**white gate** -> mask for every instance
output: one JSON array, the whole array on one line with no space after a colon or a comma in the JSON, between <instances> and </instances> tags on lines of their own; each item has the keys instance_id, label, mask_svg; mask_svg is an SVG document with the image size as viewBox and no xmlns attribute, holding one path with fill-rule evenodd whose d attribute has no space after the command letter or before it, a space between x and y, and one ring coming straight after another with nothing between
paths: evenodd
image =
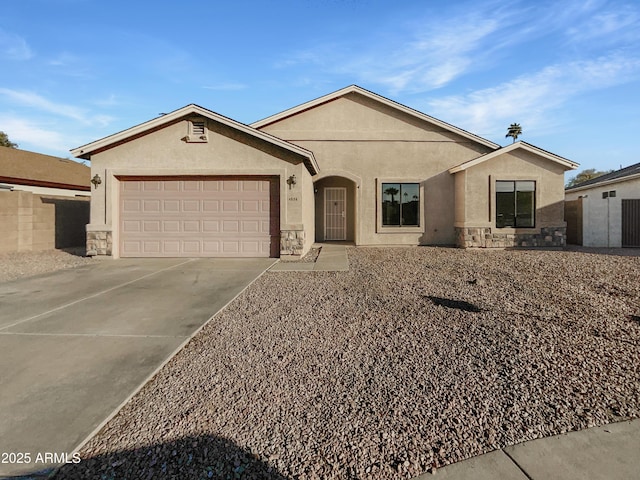
<instances>
[{"instance_id":1,"label":"white gate","mask_svg":"<svg viewBox=\"0 0 640 480\"><path fill-rule=\"evenodd\" d=\"M328 187L324 189L325 201L325 217L324 240L346 240L346 187Z\"/></svg>"}]
</instances>

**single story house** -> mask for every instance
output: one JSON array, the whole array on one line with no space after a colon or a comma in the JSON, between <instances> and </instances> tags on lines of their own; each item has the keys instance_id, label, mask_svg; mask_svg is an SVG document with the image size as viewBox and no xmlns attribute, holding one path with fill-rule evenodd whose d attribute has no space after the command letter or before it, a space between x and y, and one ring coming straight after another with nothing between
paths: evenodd
<instances>
[{"instance_id":1,"label":"single story house","mask_svg":"<svg viewBox=\"0 0 640 480\"><path fill-rule=\"evenodd\" d=\"M90 195L90 168L76 161L4 146L0 146L0 189L27 191L37 194L41 194L72 197Z\"/></svg>"},{"instance_id":2,"label":"single story house","mask_svg":"<svg viewBox=\"0 0 640 480\"><path fill-rule=\"evenodd\" d=\"M522 141L505 147L354 85L350 86L248 125L193 104L73 150L73 155L92 161L92 174L103 181L92 195L91 222L87 227L88 251L97 255L128 256L266 256L295 258L306 253L314 242L347 241L359 245L457 245L463 247L561 246L565 244L564 199L564 173L578 164Z\"/></svg>"},{"instance_id":3,"label":"single story house","mask_svg":"<svg viewBox=\"0 0 640 480\"><path fill-rule=\"evenodd\" d=\"M640 162L632 165L581 183L566 189L565 193L568 230L568 243L592 247L640 247Z\"/></svg>"},{"instance_id":4,"label":"single story house","mask_svg":"<svg viewBox=\"0 0 640 480\"><path fill-rule=\"evenodd\" d=\"M75 161L8 147L0 146L0 233L0 253L23 251L30 251L83 246L86 242L86 225L89 221L90 175L90 168Z\"/></svg>"}]
</instances>

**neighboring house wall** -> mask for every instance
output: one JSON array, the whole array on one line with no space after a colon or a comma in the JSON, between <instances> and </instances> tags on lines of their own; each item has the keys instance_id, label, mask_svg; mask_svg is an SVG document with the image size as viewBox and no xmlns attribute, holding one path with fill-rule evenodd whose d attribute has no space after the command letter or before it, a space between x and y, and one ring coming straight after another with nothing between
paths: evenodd
<instances>
[{"instance_id":1,"label":"neighboring house wall","mask_svg":"<svg viewBox=\"0 0 640 480\"><path fill-rule=\"evenodd\" d=\"M557 164L528 151L514 150L473 166L455 174L456 178L455 188L456 212L455 224L457 235L457 245L468 247L490 247L535 246L556 247L565 245L566 224L564 220L564 189L563 185L565 168ZM496 185L497 181L535 181L535 222L533 228L497 228L496 217Z\"/></svg>"},{"instance_id":2,"label":"neighboring house wall","mask_svg":"<svg viewBox=\"0 0 640 480\"><path fill-rule=\"evenodd\" d=\"M333 186L346 186L348 190L347 220L348 238L360 245L405 244L432 244L449 245L455 243L454 218L454 177L446 171L451 167L492 150L487 147L374 100L353 92L324 104L264 126L261 130L313 151L321 170L316 182L315 211L322 218L316 218L316 241L324 240L324 202L323 188ZM420 227L382 227L380 212L382 182L420 183Z\"/></svg>"},{"instance_id":3,"label":"neighboring house wall","mask_svg":"<svg viewBox=\"0 0 640 480\"><path fill-rule=\"evenodd\" d=\"M634 178L627 180L623 180L603 185L598 183L589 188L581 189L577 191L567 191L565 197L568 202L581 198L583 207L583 227L582 231L583 245L589 247L605 247L618 248L622 246L622 199L640 199L640 178ZM615 197L608 196L610 191L615 191ZM602 197L607 191L607 198Z\"/></svg>"},{"instance_id":4,"label":"neighboring house wall","mask_svg":"<svg viewBox=\"0 0 640 480\"><path fill-rule=\"evenodd\" d=\"M303 203L313 204L313 193L311 177L301 159L288 151L212 120L205 120L209 141L201 143L190 143L183 140L189 129L188 119L182 119L98 153L92 154L91 176L98 175L102 178L102 184L92 191L91 214L91 223L87 228L87 249L102 254L119 256L119 208L120 176L155 176L170 177L260 175L276 176L279 180L280 196L280 228L282 232L282 252L300 254L307 251L313 242L313 208L304 208ZM286 182L291 175L296 175L296 184L290 187Z\"/></svg>"},{"instance_id":5,"label":"neighboring house wall","mask_svg":"<svg viewBox=\"0 0 640 480\"><path fill-rule=\"evenodd\" d=\"M64 196L38 195L23 191L0 191L0 231L4 233L0 237L0 253L19 251L31 251L82 246L85 241L85 226L89 220L89 198L71 198Z\"/></svg>"}]
</instances>

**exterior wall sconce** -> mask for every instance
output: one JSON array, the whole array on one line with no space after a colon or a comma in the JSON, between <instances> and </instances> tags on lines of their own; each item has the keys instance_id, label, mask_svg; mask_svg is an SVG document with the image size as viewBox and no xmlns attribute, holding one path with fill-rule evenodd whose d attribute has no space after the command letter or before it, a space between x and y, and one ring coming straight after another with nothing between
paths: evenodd
<instances>
[{"instance_id":1,"label":"exterior wall sconce","mask_svg":"<svg viewBox=\"0 0 640 480\"><path fill-rule=\"evenodd\" d=\"M297 183L295 175L291 175L287 180L286 182L289 186L290 190Z\"/></svg>"},{"instance_id":2,"label":"exterior wall sconce","mask_svg":"<svg viewBox=\"0 0 640 480\"><path fill-rule=\"evenodd\" d=\"M93 187L97 189L98 185L102 183L102 181L99 175L97 174L95 174L93 178L92 177L91 182L91 183L95 186Z\"/></svg>"}]
</instances>

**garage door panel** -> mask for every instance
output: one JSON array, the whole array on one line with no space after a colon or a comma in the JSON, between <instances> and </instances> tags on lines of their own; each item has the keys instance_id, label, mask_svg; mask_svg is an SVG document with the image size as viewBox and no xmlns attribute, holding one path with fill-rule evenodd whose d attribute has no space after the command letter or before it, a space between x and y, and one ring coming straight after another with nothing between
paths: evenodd
<instances>
[{"instance_id":1,"label":"garage door panel","mask_svg":"<svg viewBox=\"0 0 640 480\"><path fill-rule=\"evenodd\" d=\"M142 211L145 212L150 212L157 213L161 211L161 201L156 199L150 200L151 199L146 199L142 201Z\"/></svg>"},{"instance_id":2,"label":"garage door panel","mask_svg":"<svg viewBox=\"0 0 640 480\"><path fill-rule=\"evenodd\" d=\"M181 182L179 181L163 181L162 184L163 187L163 191L170 192L177 192L181 191Z\"/></svg>"},{"instance_id":3,"label":"garage door panel","mask_svg":"<svg viewBox=\"0 0 640 480\"><path fill-rule=\"evenodd\" d=\"M220 211L220 201L218 200L203 200L202 210L203 212L212 213L216 213Z\"/></svg>"},{"instance_id":4,"label":"garage door panel","mask_svg":"<svg viewBox=\"0 0 640 480\"><path fill-rule=\"evenodd\" d=\"M240 202L237 200L224 200L222 203L222 211L226 213L236 213L240 211Z\"/></svg>"},{"instance_id":5,"label":"garage door panel","mask_svg":"<svg viewBox=\"0 0 640 480\"><path fill-rule=\"evenodd\" d=\"M183 184L183 191L188 192L197 192L201 190L201 181L184 181Z\"/></svg>"},{"instance_id":6,"label":"garage door panel","mask_svg":"<svg viewBox=\"0 0 640 480\"><path fill-rule=\"evenodd\" d=\"M178 200L164 200L162 206L164 214L165 213L180 213L181 209L181 202Z\"/></svg>"},{"instance_id":7,"label":"garage door panel","mask_svg":"<svg viewBox=\"0 0 640 480\"><path fill-rule=\"evenodd\" d=\"M244 181L242 182L241 183L241 190L244 191L249 192L249 191L253 192L262 191L262 186L260 182Z\"/></svg>"},{"instance_id":8,"label":"garage door panel","mask_svg":"<svg viewBox=\"0 0 640 480\"><path fill-rule=\"evenodd\" d=\"M220 241L218 240L209 240L205 239L202 244L203 248L203 253L208 255L217 256L214 254L219 254L220 252Z\"/></svg>"},{"instance_id":9,"label":"garage door panel","mask_svg":"<svg viewBox=\"0 0 640 480\"><path fill-rule=\"evenodd\" d=\"M123 231L126 233L134 233L141 232L142 230L140 221L123 221Z\"/></svg>"},{"instance_id":10,"label":"garage door panel","mask_svg":"<svg viewBox=\"0 0 640 480\"><path fill-rule=\"evenodd\" d=\"M247 233L259 233L260 231L260 222L256 220L252 221L243 221L241 222L241 226L242 232Z\"/></svg>"},{"instance_id":11,"label":"garage door panel","mask_svg":"<svg viewBox=\"0 0 640 480\"><path fill-rule=\"evenodd\" d=\"M184 240L182 246L183 244L183 252L187 254L191 254L196 255L200 253L201 251L201 242L197 240Z\"/></svg>"},{"instance_id":12,"label":"garage door panel","mask_svg":"<svg viewBox=\"0 0 640 480\"><path fill-rule=\"evenodd\" d=\"M215 234L220 232L220 221L218 220L203 220L203 233L206 233Z\"/></svg>"},{"instance_id":13,"label":"garage door panel","mask_svg":"<svg viewBox=\"0 0 640 480\"><path fill-rule=\"evenodd\" d=\"M220 190L220 181L207 181L205 182L204 182L202 190L208 192L219 192Z\"/></svg>"},{"instance_id":14,"label":"garage door panel","mask_svg":"<svg viewBox=\"0 0 640 480\"><path fill-rule=\"evenodd\" d=\"M201 229L200 221L196 220L186 220L182 222L182 231L186 233L198 233L202 230Z\"/></svg>"},{"instance_id":15,"label":"garage door panel","mask_svg":"<svg viewBox=\"0 0 640 480\"><path fill-rule=\"evenodd\" d=\"M238 221L230 220L226 220L222 222L222 233L231 233L235 234L240 232L239 223Z\"/></svg>"},{"instance_id":16,"label":"garage door panel","mask_svg":"<svg viewBox=\"0 0 640 480\"><path fill-rule=\"evenodd\" d=\"M132 240L122 241L122 252L120 253L133 254L139 254L142 250L141 245L141 241Z\"/></svg>"},{"instance_id":17,"label":"garage door panel","mask_svg":"<svg viewBox=\"0 0 640 480\"><path fill-rule=\"evenodd\" d=\"M147 192L157 192L163 190L163 187L162 182L158 181L146 181L141 183L144 191Z\"/></svg>"},{"instance_id":18,"label":"garage door panel","mask_svg":"<svg viewBox=\"0 0 640 480\"><path fill-rule=\"evenodd\" d=\"M177 220L163 220L162 225L162 231L166 233L177 233L181 231L181 222Z\"/></svg>"},{"instance_id":19,"label":"garage door panel","mask_svg":"<svg viewBox=\"0 0 640 480\"><path fill-rule=\"evenodd\" d=\"M226 181L222 182L222 190L226 192L237 192L240 190L239 185L240 181L228 180L230 181Z\"/></svg>"},{"instance_id":20,"label":"garage door panel","mask_svg":"<svg viewBox=\"0 0 640 480\"><path fill-rule=\"evenodd\" d=\"M142 209L141 205L142 205L140 200L124 200L122 204L123 211L126 212L140 212Z\"/></svg>"},{"instance_id":21,"label":"garage door panel","mask_svg":"<svg viewBox=\"0 0 640 480\"><path fill-rule=\"evenodd\" d=\"M217 178L193 180L146 180L121 181L121 256L256 256L267 257L278 252L271 243L279 243L279 236L270 236L272 230L279 231L277 201L272 205L270 196L278 192L270 180L230 179Z\"/></svg>"},{"instance_id":22,"label":"garage door panel","mask_svg":"<svg viewBox=\"0 0 640 480\"><path fill-rule=\"evenodd\" d=\"M158 233L161 231L161 227L160 229L161 222L159 220L155 220L151 221L144 221L143 224L143 232L148 233Z\"/></svg>"},{"instance_id":23,"label":"garage door panel","mask_svg":"<svg viewBox=\"0 0 640 480\"><path fill-rule=\"evenodd\" d=\"M187 213L194 212L200 212L201 210L200 205L200 201L198 200L183 200L182 203L182 211Z\"/></svg>"},{"instance_id":24,"label":"garage door panel","mask_svg":"<svg viewBox=\"0 0 640 480\"><path fill-rule=\"evenodd\" d=\"M176 240L165 240L167 241L163 241L163 249L164 253L168 254L172 254L178 256L181 254L181 245L180 241Z\"/></svg>"},{"instance_id":25,"label":"garage door panel","mask_svg":"<svg viewBox=\"0 0 640 480\"><path fill-rule=\"evenodd\" d=\"M141 243L141 254L157 254L161 252L161 241L157 240L143 240L139 243Z\"/></svg>"}]
</instances>

